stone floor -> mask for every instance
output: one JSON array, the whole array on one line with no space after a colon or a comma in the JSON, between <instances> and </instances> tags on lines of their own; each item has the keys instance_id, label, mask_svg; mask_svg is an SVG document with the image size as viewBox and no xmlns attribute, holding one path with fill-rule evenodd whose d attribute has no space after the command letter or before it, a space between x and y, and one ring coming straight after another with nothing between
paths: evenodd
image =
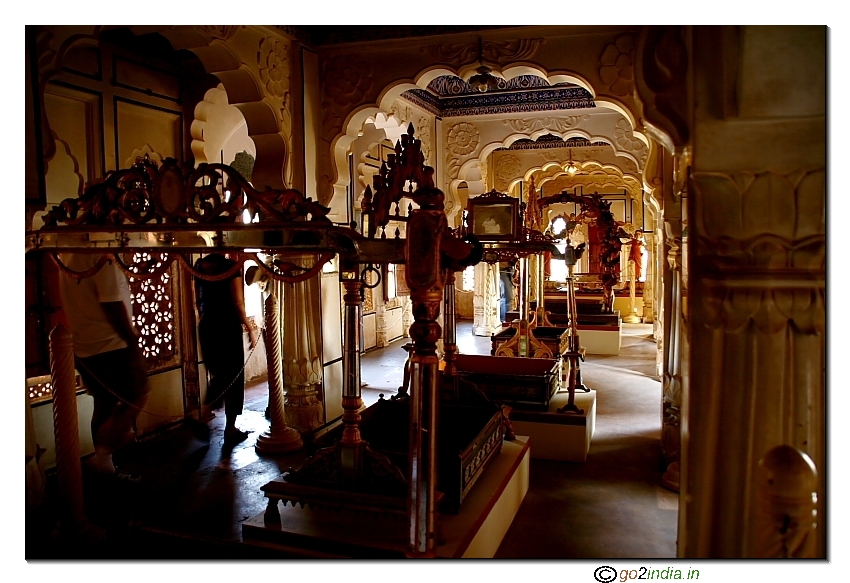
<instances>
[{"instance_id":1,"label":"stone floor","mask_svg":"<svg viewBox=\"0 0 850 583\"><path fill-rule=\"evenodd\" d=\"M261 486L291 467L298 467L311 452L311 448L276 458L260 458L253 449L257 436L269 427L264 412L267 402L267 386L263 382L247 388L245 412L239 419L241 427L252 431L247 441L231 447L222 440L223 413L210 422L211 440L207 444L182 427L137 444L116 457L116 463L143 476L139 484L114 486L101 484L84 474L87 516L94 526L90 536L57 537L56 495L40 508L27 510L26 559L277 559L300 556L242 543L241 523L266 509ZM660 487L660 414L661 386L654 374L655 348L650 325L625 325L620 356L589 356L582 367L585 384L597 391L597 428L586 463L532 460L529 491L496 556L511 559L622 558L675 558L677 497ZM363 400L368 404L395 393L402 380L401 366L407 356L400 340L385 349L367 352L362 359ZM489 354L490 339L472 336L470 322L458 324L458 344L462 353Z\"/></svg>"}]
</instances>

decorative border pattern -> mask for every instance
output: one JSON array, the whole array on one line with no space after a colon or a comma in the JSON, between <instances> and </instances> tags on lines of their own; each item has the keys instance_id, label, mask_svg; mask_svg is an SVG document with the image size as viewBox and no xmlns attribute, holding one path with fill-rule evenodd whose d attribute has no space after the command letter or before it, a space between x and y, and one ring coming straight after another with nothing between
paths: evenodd
<instances>
[{"instance_id":1,"label":"decorative border pattern","mask_svg":"<svg viewBox=\"0 0 850 583\"><path fill-rule=\"evenodd\" d=\"M561 148L598 147L610 147L610 143L599 141L592 142L583 138L571 138L568 140L564 140L559 137L551 135L545 136L541 136L537 141L533 141L526 139L521 139L516 141L506 148L498 148L494 151L513 150L531 150Z\"/></svg>"},{"instance_id":2,"label":"decorative border pattern","mask_svg":"<svg viewBox=\"0 0 850 583\"><path fill-rule=\"evenodd\" d=\"M454 75L443 75L436 78L429 83L427 89L441 98L455 97L471 95L477 95L468 82ZM534 89L553 88L546 79L535 75L522 75L509 80L497 78L498 88L494 91L488 93ZM575 87L571 84L558 84L554 87Z\"/></svg>"},{"instance_id":3,"label":"decorative border pattern","mask_svg":"<svg viewBox=\"0 0 850 583\"><path fill-rule=\"evenodd\" d=\"M521 91L506 93L494 93L466 95L459 97L441 98L428 91L420 89L407 90L401 97L436 115L447 117L503 113L522 113L544 111L595 108L596 104L589 92L579 87L555 87L550 89Z\"/></svg>"}]
</instances>

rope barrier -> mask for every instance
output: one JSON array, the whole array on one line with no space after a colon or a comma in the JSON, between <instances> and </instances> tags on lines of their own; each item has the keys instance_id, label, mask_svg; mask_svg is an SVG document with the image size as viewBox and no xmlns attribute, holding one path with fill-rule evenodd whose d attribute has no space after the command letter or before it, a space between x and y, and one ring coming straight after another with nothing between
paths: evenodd
<instances>
[{"instance_id":1,"label":"rope barrier","mask_svg":"<svg viewBox=\"0 0 850 583\"><path fill-rule=\"evenodd\" d=\"M76 362L104 389L121 402L140 412L146 413L153 416L168 419L180 419L185 417L185 415L165 415L151 411L138 406L128 401L119 395L96 376L84 363L78 361ZM259 343L259 339L251 349L242 366L225 390L221 393L220 398L222 398L228 393L244 370L254 351ZM264 332L264 327L259 331Z\"/></svg>"}]
</instances>

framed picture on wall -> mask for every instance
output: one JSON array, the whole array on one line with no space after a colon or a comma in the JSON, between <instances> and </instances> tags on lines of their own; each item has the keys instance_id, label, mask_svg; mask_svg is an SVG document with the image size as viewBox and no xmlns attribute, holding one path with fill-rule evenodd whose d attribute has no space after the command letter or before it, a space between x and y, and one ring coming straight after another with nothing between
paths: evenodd
<instances>
[{"instance_id":1,"label":"framed picture on wall","mask_svg":"<svg viewBox=\"0 0 850 583\"><path fill-rule=\"evenodd\" d=\"M519 199L494 191L482 195L468 200L468 227L470 232L482 242L514 241L519 239L521 231L521 226L519 214Z\"/></svg>"}]
</instances>

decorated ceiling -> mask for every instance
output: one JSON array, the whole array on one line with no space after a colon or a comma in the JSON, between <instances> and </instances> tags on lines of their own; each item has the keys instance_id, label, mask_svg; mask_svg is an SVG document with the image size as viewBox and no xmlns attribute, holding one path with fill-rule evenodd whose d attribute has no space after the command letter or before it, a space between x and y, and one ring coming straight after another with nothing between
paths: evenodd
<instances>
[{"instance_id":1,"label":"decorated ceiling","mask_svg":"<svg viewBox=\"0 0 850 583\"><path fill-rule=\"evenodd\" d=\"M591 94L587 90L569 83L550 84L546 79L533 75L523 75L507 80L497 77L498 87L485 93L475 92L468 82L454 75L444 75L433 79L426 89L412 89L403 94L404 98L441 117L457 117L461 116L579 109L596 107Z\"/></svg>"}]
</instances>

